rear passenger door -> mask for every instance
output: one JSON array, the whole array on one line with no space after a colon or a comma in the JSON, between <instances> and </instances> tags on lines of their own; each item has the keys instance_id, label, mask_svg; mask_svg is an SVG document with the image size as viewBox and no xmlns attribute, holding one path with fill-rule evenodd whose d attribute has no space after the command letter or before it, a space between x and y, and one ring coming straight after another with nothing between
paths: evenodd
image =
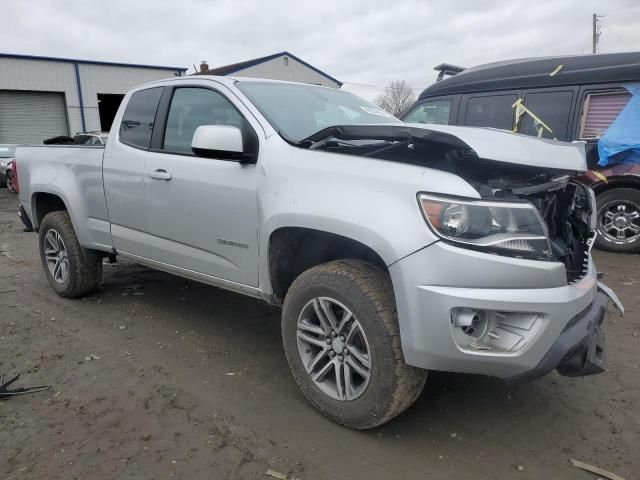
<instances>
[{"instance_id":1,"label":"rear passenger door","mask_svg":"<svg viewBox=\"0 0 640 480\"><path fill-rule=\"evenodd\" d=\"M221 85L210 89L211 81L205 86L201 84L167 87L161 103L159 117L146 164L145 184L147 217L149 223L152 260L186 271L254 287L258 285L258 239L257 164L240 164L227 158L203 158L192 154L191 143L195 130L201 125L231 125L241 129L244 141L258 142L257 132L260 127L240 102L235 103L233 95Z\"/></svg>"},{"instance_id":2,"label":"rear passenger door","mask_svg":"<svg viewBox=\"0 0 640 480\"><path fill-rule=\"evenodd\" d=\"M163 91L163 87L155 87L136 91L129 97L118 129L114 127L112 131L117 131L116 138L105 150L103 162L103 182L109 217L112 240L117 251L149 259L152 253L148 243L149 223L145 201L145 162L150 146L157 108Z\"/></svg>"}]
</instances>

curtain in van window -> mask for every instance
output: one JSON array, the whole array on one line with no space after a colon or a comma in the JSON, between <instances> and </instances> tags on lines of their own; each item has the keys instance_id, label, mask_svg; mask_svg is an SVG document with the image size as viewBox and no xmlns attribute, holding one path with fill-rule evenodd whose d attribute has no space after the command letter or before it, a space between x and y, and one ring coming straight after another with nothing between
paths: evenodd
<instances>
[{"instance_id":1,"label":"curtain in van window","mask_svg":"<svg viewBox=\"0 0 640 480\"><path fill-rule=\"evenodd\" d=\"M607 93L594 93L588 95L583 108L583 115L579 138L584 140L600 138L626 105L631 97L630 92L609 92Z\"/></svg>"},{"instance_id":2,"label":"curtain in van window","mask_svg":"<svg viewBox=\"0 0 640 480\"><path fill-rule=\"evenodd\" d=\"M640 84L638 85L628 85L624 87L631 93L631 98L606 131L598 142L599 160L598 165L603 166L613 165L621 163L640 163Z\"/></svg>"}]
</instances>

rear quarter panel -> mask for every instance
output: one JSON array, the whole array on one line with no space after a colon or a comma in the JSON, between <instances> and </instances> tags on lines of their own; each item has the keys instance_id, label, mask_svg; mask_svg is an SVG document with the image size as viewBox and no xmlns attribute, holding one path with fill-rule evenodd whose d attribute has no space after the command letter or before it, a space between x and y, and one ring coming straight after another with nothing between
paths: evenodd
<instances>
[{"instance_id":1,"label":"rear quarter panel","mask_svg":"<svg viewBox=\"0 0 640 480\"><path fill-rule=\"evenodd\" d=\"M39 227L36 212L37 205L35 200L38 193L46 193L55 195L62 199L67 208L77 236L83 247L110 251L112 246L102 178L102 164L104 147L82 146L20 146L16 152L16 157L20 187L20 201L30 216L35 228Z\"/></svg>"}]
</instances>

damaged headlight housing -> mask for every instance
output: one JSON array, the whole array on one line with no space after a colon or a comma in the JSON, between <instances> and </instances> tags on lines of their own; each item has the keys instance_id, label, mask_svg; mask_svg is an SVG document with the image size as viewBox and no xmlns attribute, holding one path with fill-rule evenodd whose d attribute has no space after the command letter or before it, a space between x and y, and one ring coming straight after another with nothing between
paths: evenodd
<instances>
[{"instance_id":1,"label":"damaged headlight housing","mask_svg":"<svg viewBox=\"0 0 640 480\"><path fill-rule=\"evenodd\" d=\"M427 194L419 194L418 200L426 221L437 236L452 243L465 247L524 257L547 258L551 257L551 249L546 226L537 209L529 202L512 202L477 200L435 196Z\"/></svg>"}]
</instances>

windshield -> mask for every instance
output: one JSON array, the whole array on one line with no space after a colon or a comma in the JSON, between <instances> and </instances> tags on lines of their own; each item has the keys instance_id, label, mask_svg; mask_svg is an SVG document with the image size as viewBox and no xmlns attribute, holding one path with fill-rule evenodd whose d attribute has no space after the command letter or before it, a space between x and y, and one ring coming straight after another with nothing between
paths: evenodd
<instances>
[{"instance_id":1,"label":"windshield","mask_svg":"<svg viewBox=\"0 0 640 480\"><path fill-rule=\"evenodd\" d=\"M335 89L302 84L279 83L248 81L239 81L236 85L254 104L276 130L288 140L298 142L323 129L331 126L340 125L396 124L402 122L380 108L350 93Z\"/></svg>"},{"instance_id":2,"label":"windshield","mask_svg":"<svg viewBox=\"0 0 640 480\"><path fill-rule=\"evenodd\" d=\"M0 145L0 158L13 158L15 155L16 146L14 145Z\"/></svg>"}]
</instances>

